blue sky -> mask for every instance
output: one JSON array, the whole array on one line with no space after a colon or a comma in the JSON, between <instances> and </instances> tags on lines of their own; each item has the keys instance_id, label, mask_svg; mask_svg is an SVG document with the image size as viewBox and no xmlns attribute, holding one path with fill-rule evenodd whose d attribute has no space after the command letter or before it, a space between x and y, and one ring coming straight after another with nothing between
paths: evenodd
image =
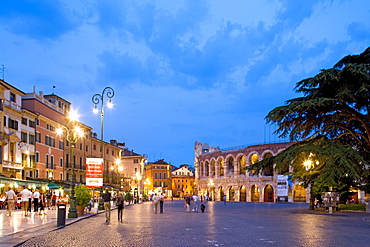
<instances>
[{"instance_id":1,"label":"blue sky","mask_svg":"<svg viewBox=\"0 0 370 247\"><path fill-rule=\"evenodd\" d=\"M266 125L264 118L271 109L284 104L286 100L299 96L292 91L297 81L316 75L321 69L330 68L345 55L362 53L370 44L370 3L366 0L305 0L301 1L275 0L216 0L106 1L49 1L43 0L25 1L3 1L0 17L0 62L6 69L4 80L25 92L32 92L34 86L46 94L54 93L70 101L80 114L82 122L94 128L95 132L100 134L100 116L92 114L93 104L91 99L94 94L101 93L107 85L115 90L114 109L105 110L105 142L113 139L124 143L136 152L148 155L150 162L162 158L176 166L186 163L192 165L194 158L194 141L207 142L212 146L228 147L276 141L283 141L272 135L275 126Z\"/></svg>"}]
</instances>

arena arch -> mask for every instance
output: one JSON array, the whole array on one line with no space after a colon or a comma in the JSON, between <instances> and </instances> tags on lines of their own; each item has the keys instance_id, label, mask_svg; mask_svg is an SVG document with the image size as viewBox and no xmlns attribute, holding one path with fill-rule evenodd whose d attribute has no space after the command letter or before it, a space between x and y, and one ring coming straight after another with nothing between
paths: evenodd
<instances>
[{"instance_id":1,"label":"arena arch","mask_svg":"<svg viewBox=\"0 0 370 247\"><path fill-rule=\"evenodd\" d=\"M239 200L240 202L244 202L248 201L246 199L246 188L243 184L241 187L240 185L239 192Z\"/></svg>"},{"instance_id":2,"label":"arena arch","mask_svg":"<svg viewBox=\"0 0 370 247\"><path fill-rule=\"evenodd\" d=\"M264 191L264 202L272 202L276 201L274 199L274 192L273 187L269 184L265 186Z\"/></svg>"},{"instance_id":3,"label":"arena arch","mask_svg":"<svg viewBox=\"0 0 370 247\"><path fill-rule=\"evenodd\" d=\"M205 172L204 176L209 176L209 161L206 161L205 164Z\"/></svg>"},{"instance_id":4,"label":"arena arch","mask_svg":"<svg viewBox=\"0 0 370 247\"><path fill-rule=\"evenodd\" d=\"M210 176L213 177L215 176L215 170L216 172L215 167L215 159L211 159L210 166Z\"/></svg>"},{"instance_id":5,"label":"arena arch","mask_svg":"<svg viewBox=\"0 0 370 247\"><path fill-rule=\"evenodd\" d=\"M237 161L238 159L237 165L238 163L238 168L239 174L243 174L243 175L247 172L245 171L246 163L246 159L244 155L239 155Z\"/></svg>"},{"instance_id":6,"label":"arena arch","mask_svg":"<svg viewBox=\"0 0 370 247\"><path fill-rule=\"evenodd\" d=\"M217 199L221 201L224 195L225 195L224 190L222 186L221 185L218 189L218 198Z\"/></svg>"},{"instance_id":7,"label":"arena arch","mask_svg":"<svg viewBox=\"0 0 370 247\"><path fill-rule=\"evenodd\" d=\"M299 184L295 186L293 190L293 202L306 202L306 189L302 186L304 185Z\"/></svg>"},{"instance_id":8,"label":"arena arch","mask_svg":"<svg viewBox=\"0 0 370 247\"><path fill-rule=\"evenodd\" d=\"M263 173L264 176L273 176L273 163L271 162L267 167ZM265 154L264 152L263 159L265 159L273 156L271 152L266 152Z\"/></svg>"},{"instance_id":9,"label":"arena arch","mask_svg":"<svg viewBox=\"0 0 370 247\"><path fill-rule=\"evenodd\" d=\"M256 185L252 185L250 191L251 195L250 199L251 197L251 202L259 202L260 200L259 201L260 196L259 189Z\"/></svg>"},{"instance_id":10,"label":"arena arch","mask_svg":"<svg viewBox=\"0 0 370 247\"><path fill-rule=\"evenodd\" d=\"M226 174L229 176L233 176L234 170L234 157L232 156L228 156L226 160Z\"/></svg>"},{"instance_id":11,"label":"arena arch","mask_svg":"<svg viewBox=\"0 0 370 247\"><path fill-rule=\"evenodd\" d=\"M253 154L252 152L249 156L249 164L251 165L257 163L259 160L259 156L255 151ZM253 171L250 171L249 174L249 176L254 176L253 173Z\"/></svg>"},{"instance_id":12,"label":"arena arch","mask_svg":"<svg viewBox=\"0 0 370 247\"><path fill-rule=\"evenodd\" d=\"M222 158L218 158L219 172L219 176L224 176L224 160Z\"/></svg>"},{"instance_id":13,"label":"arena arch","mask_svg":"<svg viewBox=\"0 0 370 247\"><path fill-rule=\"evenodd\" d=\"M233 186L230 186L228 189L228 197L229 201L235 201L235 191Z\"/></svg>"}]
</instances>

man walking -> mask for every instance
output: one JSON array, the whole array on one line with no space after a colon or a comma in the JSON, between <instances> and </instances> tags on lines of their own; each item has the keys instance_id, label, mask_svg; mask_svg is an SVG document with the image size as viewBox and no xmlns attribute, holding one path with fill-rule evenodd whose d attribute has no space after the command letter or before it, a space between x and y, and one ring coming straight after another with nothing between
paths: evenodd
<instances>
[{"instance_id":1,"label":"man walking","mask_svg":"<svg viewBox=\"0 0 370 247\"><path fill-rule=\"evenodd\" d=\"M107 224L108 223L110 222L111 210L111 195L108 190L107 188L104 194L103 195L104 205L106 220Z\"/></svg>"},{"instance_id":2,"label":"man walking","mask_svg":"<svg viewBox=\"0 0 370 247\"><path fill-rule=\"evenodd\" d=\"M28 216L29 202L29 200L32 196L32 192L30 191L25 187L20 193L21 197L21 202L23 210L24 208L25 216Z\"/></svg>"},{"instance_id":3,"label":"man walking","mask_svg":"<svg viewBox=\"0 0 370 247\"><path fill-rule=\"evenodd\" d=\"M197 213L198 213L199 207L199 198L197 194L194 194L193 196L194 206L193 211Z\"/></svg>"},{"instance_id":4,"label":"man walking","mask_svg":"<svg viewBox=\"0 0 370 247\"><path fill-rule=\"evenodd\" d=\"M38 212L39 202L40 194L38 190L37 188L33 194L34 211L34 212Z\"/></svg>"},{"instance_id":5,"label":"man walking","mask_svg":"<svg viewBox=\"0 0 370 247\"><path fill-rule=\"evenodd\" d=\"M160 214L163 214L164 198L163 194L162 192L159 196L160 210Z\"/></svg>"},{"instance_id":6,"label":"man walking","mask_svg":"<svg viewBox=\"0 0 370 247\"><path fill-rule=\"evenodd\" d=\"M159 198L157 194L155 192L155 194L152 199L153 199L154 209L155 214L157 214L157 210L159 202Z\"/></svg>"},{"instance_id":7,"label":"man walking","mask_svg":"<svg viewBox=\"0 0 370 247\"><path fill-rule=\"evenodd\" d=\"M8 216L11 216L12 215L12 211L14 207L14 203L16 198L15 192L11 189L13 188L8 188L10 189L6 192L6 196L8 211L9 212Z\"/></svg>"}]
</instances>

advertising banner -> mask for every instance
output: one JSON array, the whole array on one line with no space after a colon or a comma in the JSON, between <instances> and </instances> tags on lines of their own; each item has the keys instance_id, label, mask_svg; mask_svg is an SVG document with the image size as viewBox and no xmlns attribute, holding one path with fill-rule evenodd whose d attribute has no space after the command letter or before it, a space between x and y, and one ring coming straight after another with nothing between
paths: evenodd
<instances>
[{"instance_id":1,"label":"advertising banner","mask_svg":"<svg viewBox=\"0 0 370 247\"><path fill-rule=\"evenodd\" d=\"M91 187L102 187L103 185L103 168L104 160L101 158L86 158L86 186Z\"/></svg>"},{"instance_id":2,"label":"advertising banner","mask_svg":"<svg viewBox=\"0 0 370 247\"><path fill-rule=\"evenodd\" d=\"M278 181L277 186L277 196L288 196L288 182L289 176L287 175L278 175L277 178Z\"/></svg>"}]
</instances>

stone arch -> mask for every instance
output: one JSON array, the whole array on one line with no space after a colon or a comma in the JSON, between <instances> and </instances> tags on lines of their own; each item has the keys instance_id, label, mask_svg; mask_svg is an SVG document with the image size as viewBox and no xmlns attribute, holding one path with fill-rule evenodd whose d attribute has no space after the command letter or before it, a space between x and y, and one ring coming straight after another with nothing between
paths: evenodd
<instances>
[{"instance_id":1,"label":"stone arch","mask_svg":"<svg viewBox=\"0 0 370 247\"><path fill-rule=\"evenodd\" d=\"M209 161L207 161L209 160L205 161L205 172L204 176L209 176Z\"/></svg>"},{"instance_id":2,"label":"stone arch","mask_svg":"<svg viewBox=\"0 0 370 247\"><path fill-rule=\"evenodd\" d=\"M258 153L254 152L250 154L248 158L248 163L251 165L257 163L259 161L259 157ZM254 176L253 173L255 171L250 171L249 174L249 176Z\"/></svg>"},{"instance_id":3,"label":"stone arch","mask_svg":"<svg viewBox=\"0 0 370 247\"><path fill-rule=\"evenodd\" d=\"M230 186L228 189L228 197L229 201L235 201L235 191L233 186Z\"/></svg>"},{"instance_id":4,"label":"stone arch","mask_svg":"<svg viewBox=\"0 0 370 247\"><path fill-rule=\"evenodd\" d=\"M225 195L224 190L222 186L221 185L218 189L218 200L222 201L223 196Z\"/></svg>"},{"instance_id":5,"label":"stone arch","mask_svg":"<svg viewBox=\"0 0 370 247\"><path fill-rule=\"evenodd\" d=\"M304 185L298 184L295 187L294 185L293 194L293 202L306 202L306 189L302 186Z\"/></svg>"},{"instance_id":6,"label":"stone arch","mask_svg":"<svg viewBox=\"0 0 370 247\"><path fill-rule=\"evenodd\" d=\"M274 202L274 191L273 187L269 184L264 187L264 202Z\"/></svg>"},{"instance_id":7,"label":"stone arch","mask_svg":"<svg viewBox=\"0 0 370 247\"><path fill-rule=\"evenodd\" d=\"M245 174L246 160L245 156L243 155L239 155L237 159L237 163L239 174Z\"/></svg>"},{"instance_id":8,"label":"stone arch","mask_svg":"<svg viewBox=\"0 0 370 247\"><path fill-rule=\"evenodd\" d=\"M251 202L259 202L260 194L259 189L257 185L252 185L250 191L251 196L250 199L251 197Z\"/></svg>"},{"instance_id":9,"label":"stone arch","mask_svg":"<svg viewBox=\"0 0 370 247\"><path fill-rule=\"evenodd\" d=\"M273 163L271 162L267 167L263 173L264 176L271 176L275 175L273 173ZM265 152L263 155L263 159L268 158L273 156L271 152Z\"/></svg>"},{"instance_id":10,"label":"stone arch","mask_svg":"<svg viewBox=\"0 0 370 247\"><path fill-rule=\"evenodd\" d=\"M215 201L216 199L215 187L211 187L210 189L210 193L208 194L209 198L209 200Z\"/></svg>"},{"instance_id":11,"label":"stone arch","mask_svg":"<svg viewBox=\"0 0 370 247\"><path fill-rule=\"evenodd\" d=\"M239 187L239 201L242 202L246 202L246 187L243 185Z\"/></svg>"},{"instance_id":12,"label":"stone arch","mask_svg":"<svg viewBox=\"0 0 370 247\"><path fill-rule=\"evenodd\" d=\"M211 159L210 164L210 176L213 177L216 175L216 168L215 163L216 163L215 159Z\"/></svg>"},{"instance_id":13,"label":"stone arch","mask_svg":"<svg viewBox=\"0 0 370 247\"><path fill-rule=\"evenodd\" d=\"M224 168L224 162L223 158L219 157L221 158L218 158L218 164L219 168L218 166L219 172L219 176L223 176L225 175Z\"/></svg>"},{"instance_id":14,"label":"stone arch","mask_svg":"<svg viewBox=\"0 0 370 247\"><path fill-rule=\"evenodd\" d=\"M234 170L234 157L230 155L226 158L226 172L228 176L233 176Z\"/></svg>"}]
</instances>

